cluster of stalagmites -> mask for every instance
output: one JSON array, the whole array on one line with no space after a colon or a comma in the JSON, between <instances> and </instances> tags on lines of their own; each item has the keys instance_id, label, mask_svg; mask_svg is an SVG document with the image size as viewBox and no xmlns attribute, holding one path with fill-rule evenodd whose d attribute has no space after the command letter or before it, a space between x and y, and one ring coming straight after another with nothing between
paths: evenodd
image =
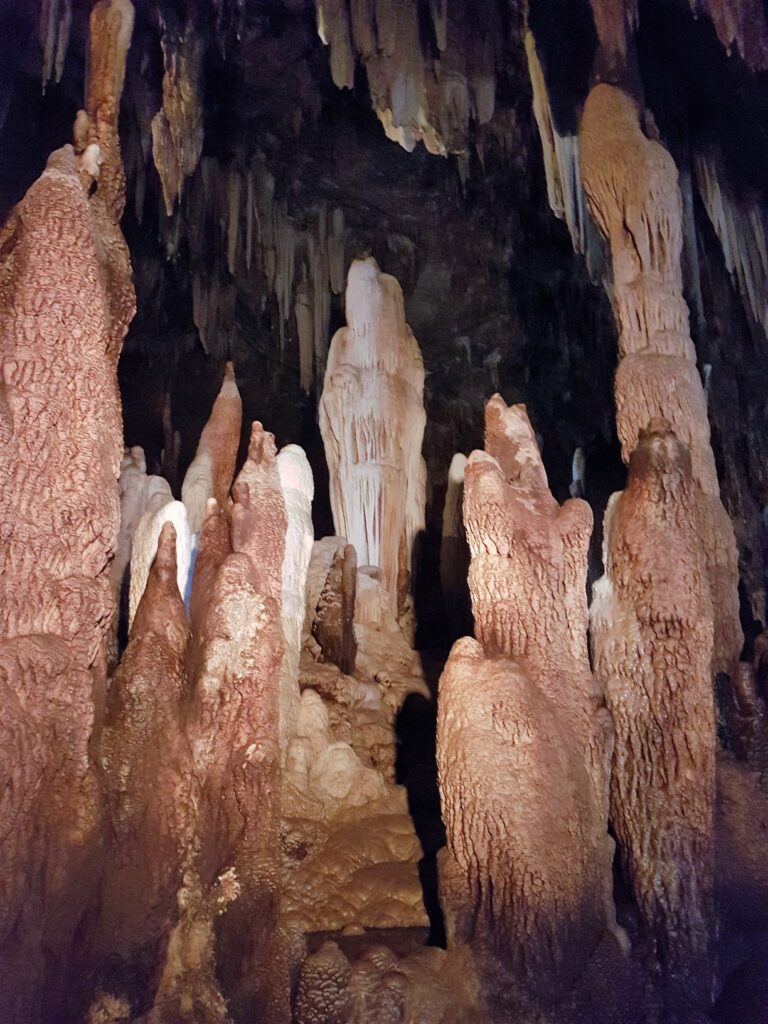
<instances>
[{"instance_id":1,"label":"cluster of stalagmites","mask_svg":"<svg viewBox=\"0 0 768 1024\"><path fill-rule=\"evenodd\" d=\"M447 491L440 576L456 634L467 629L466 575L475 635L456 641L440 681L436 760L446 840L437 872L448 947L401 956L373 945L351 960L340 944L373 928L421 928L427 921L418 873L423 850L396 777L395 722L408 700L428 705L431 695L408 641L411 560L425 505L423 362L405 317L401 287L369 258L351 264L346 291L347 324L331 340L320 410L336 536L313 542L313 478L304 452L252 423L246 460L235 476L243 407L230 363L176 502L166 480L148 474L140 447L121 453L116 361L133 308L127 251L119 231L124 186L115 124L133 12L128 0L100 0L92 16L87 107L75 125L75 146L57 150L0 235L0 429L9 455L0 464L0 690L5 704L0 749L0 1017L5 1021L285 1022L464 1021L647 1021L658 1013L645 979L660 966L669 1013L691 1021L708 1007L715 975L715 749L712 672L731 673L744 754L754 740L767 645L756 644L754 665L739 664L735 547L718 488L680 278L681 206L674 165L664 149L643 135L633 101L613 86L596 85L586 104L578 147L584 195L611 252L621 357L616 382L618 432L630 475L605 515L604 566L588 614L585 582L592 512L581 498L556 503L525 408L492 396L487 405L484 450L454 458ZM640 916L630 938L615 920L610 827ZM746 789L725 771L723 814L742 832ZM342 8L323 2L318 8L344 68ZM185 93L184 76L168 58L167 115L174 124ZM177 193L186 164L178 140L165 178L166 198ZM438 45L444 37L447 5L433 5ZM308 953L307 932L340 933ZM369 15L357 4L355 33L372 32ZM621 24L600 22L620 54ZM378 20L376 48L392 27Z\"/></svg>"}]
</instances>

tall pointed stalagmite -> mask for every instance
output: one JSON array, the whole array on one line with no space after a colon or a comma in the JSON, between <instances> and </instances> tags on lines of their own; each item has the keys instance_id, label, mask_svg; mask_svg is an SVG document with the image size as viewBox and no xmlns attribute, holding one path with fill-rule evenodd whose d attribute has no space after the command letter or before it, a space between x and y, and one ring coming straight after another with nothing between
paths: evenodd
<instances>
[{"instance_id":1,"label":"tall pointed stalagmite","mask_svg":"<svg viewBox=\"0 0 768 1024\"><path fill-rule=\"evenodd\" d=\"M190 532L194 535L200 531L205 514L207 501L213 497L221 508L225 507L233 479L242 423L242 404L234 374L233 364L229 362L226 366L222 385L207 422L202 432L195 456L186 473L182 486L182 500L187 508Z\"/></svg>"},{"instance_id":2,"label":"tall pointed stalagmite","mask_svg":"<svg viewBox=\"0 0 768 1024\"><path fill-rule=\"evenodd\" d=\"M188 623L177 584L174 526L166 521L158 539L157 549L131 631L129 642L110 686L99 754L105 790L105 813L108 821L105 869L100 901L100 951L105 957L123 959L129 968L167 935L168 922L174 918L186 852L193 848L196 829L197 781L192 770L191 750L184 729L183 707L187 688L185 660L189 635Z\"/></svg>"},{"instance_id":3,"label":"tall pointed stalagmite","mask_svg":"<svg viewBox=\"0 0 768 1024\"><path fill-rule=\"evenodd\" d=\"M0 391L0 608L0 689L5 710L0 727L0 820L13 826L5 836L0 864L0 1019L13 1022L61 1019L64 1000L75 987L70 976L75 931L92 890L98 804L96 781L89 753L89 738L103 711L108 635L116 606L108 571L119 528L118 477L123 448L116 362L135 305L128 254L118 223L123 197L119 147L106 122L116 127L125 57L131 34L133 8L127 0L99 4L91 19L92 74L86 92L103 115L104 132L77 156L71 145L56 151L0 232L0 346L4 370ZM118 31L107 37L99 33L99 16L107 11Z\"/></svg>"},{"instance_id":4,"label":"tall pointed stalagmite","mask_svg":"<svg viewBox=\"0 0 768 1024\"><path fill-rule=\"evenodd\" d=\"M416 535L423 528L426 476L421 450L425 421L423 402L424 370L418 345L404 318L402 290L394 277L381 273L374 258L353 261L348 274L346 297L347 327L341 328L332 338L320 407L320 423L330 474L330 491L335 531L355 546L359 564L381 567L392 610L396 614L401 544L409 567Z\"/></svg>"},{"instance_id":5,"label":"tall pointed stalagmite","mask_svg":"<svg viewBox=\"0 0 768 1024\"><path fill-rule=\"evenodd\" d=\"M610 720L591 675L587 649L586 566L592 518L586 502L571 499L561 508L550 493L533 432L523 406L506 407L498 394L486 406L486 452L472 452L465 472L464 517L471 555L469 582L478 642L463 638L453 648L440 684L437 760L448 848L443 863L444 910L453 940L471 944L490 1005L517 989L516 999L542 1005L565 999L605 934L614 928L611 876L612 842L607 834L608 778L612 738Z\"/></svg>"},{"instance_id":6,"label":"tall pointed stalagmite","mask_svg":"<svg viewBox=\"0 0 768 1024\"><path fill-rule=\"evenodd\" d=\"M279 679L284 647L280 610L283 560L287 523L273 436L254 422L247 460L233 487L234 504L230 513L231 554L221 546L215 508L210 508L204 532L210 531L212 561L195 583L208 587L207 603L202 592L196 594L195 605L199 626L191 657L193 696L189 730L197 775L202 781L200 820L200 866L203 891L214 885L223 865L233 868L240 894L223 914L220 930L219 972L236 1017L277 1024L287 1018L288 980L279 922L280 875L279 826L280 753L279 746Z\"/></svg>"}]
</instances>

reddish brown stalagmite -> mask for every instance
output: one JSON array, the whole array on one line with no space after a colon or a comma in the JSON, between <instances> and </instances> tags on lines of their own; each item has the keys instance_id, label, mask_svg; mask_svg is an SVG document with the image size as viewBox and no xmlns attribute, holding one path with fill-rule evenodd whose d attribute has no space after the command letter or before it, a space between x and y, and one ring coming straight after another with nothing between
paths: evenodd
<instances>
[{"instance_id":1,"label":"reddish brown stalagmite","mask_svg":"<svg viewBox=\"0 0 768 1024\"><path fill-rule=\"evenodd\" d=\"M486 406L486 452L473 452L465 471L464 516L472 560L469 580L478 640L461 639L453 648L440 683L437 760L448 848L441 867L444 911L452 941L471 945L484 993L494 1020L512 1007L550 1006L567 999L595 949L615 926L611 886L612 843L607 833L608 775L611 746L610 722L590 672L586 643L586 553L592 521L588 506L580 500L568 500L562 510L550 493L534 435L523 406L506 407L498 394Z\"/></svg>"},{"instance_id":2,"label":"reddish brown stalagmite","mask_svg":"<svg viewBox=\"0 0 768 1024\"><path fill-rule=\"evenodd\" d=\"M158 949L167 935L168 921L173 919L187 851L193 849L196 834L197 784L183 719L187 682L185 661L190 630L176 580L175 533L172 524L166 522L159 539L157 552L131 631L129 642L110 686L103 732L99 744L107 821L104 878L101 890L99 951L129 963L140 958L148 947Z\"/></svg>"},{"instance_id":3,"label":"reddish brown stalagmite","mask_svg":"<svg viewBox=\"0 0 768 1024\"><path fill-rule=\"evenodd\" d=\"M701 493L694 481L688 451L664 421L654 421L630 457L628 487L611 499L606 516L605 576L595 584L591 623L596 675L604 687L616 734L611 790L611 818L643 921L656 942L659 957L671 978L678 972L681 984L692 990L682 996L708 1003L712 975L714 838L713 834L715 733L711 678L713 639L713 608L700 541Z\"/></svg>"},{"instance_id":4,"label":"reddish brown stalagmite","mask_svg":"<svg viewBox=\"0 0 768 1024\"><path fill-rule=\"evenodd\" d=\"M120 187L112 190L107 176L91 191L99 149L90 149L79 158L70 145L51 154L45 171L12 213L0 236L0 348L3 358L1 416L5 444L0 472L0 661L7 713L3 715L2 821L14 824L5 836L0 861L0 1016L9 1022L61 1016L61 995L68 985L74 933L92 889L99 806L97 785L89 752L89 740L103 709L108 634L115 604L107 573L119 529L117 482L123 445L115 362L135 306L127 251L116 221ZM120 37L93 43L104 64L115 71L114 87L105 86L116 120L121 76L132 25L132 6L125 0L119 4ZM112 154L114 166L120 164L118 147Z\"/></svg>"}]
</instances>

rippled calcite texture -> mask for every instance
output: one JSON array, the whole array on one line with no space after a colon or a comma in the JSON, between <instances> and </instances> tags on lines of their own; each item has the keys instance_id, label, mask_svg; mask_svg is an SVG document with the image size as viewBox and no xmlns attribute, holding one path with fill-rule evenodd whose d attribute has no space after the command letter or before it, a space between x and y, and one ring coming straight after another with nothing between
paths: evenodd
<instances>
[{"instance_id":1,"label":"rippled calcite texture","mask_svg":"<svg viewBox=\"0 0 768 1024\"><path fill-rule=\"evenodd\" d=\"M242 403L234 374L233 364L229 362L226 366L222 385L214 404L209 418L202 432L195 456L185 475L182 487L182 500L187 509L190 531L193 535L199 533L205 514L207 501L213 497L223 509L226 505L233 478L242 425Z\"/></svg>"},{"instance_id":2,"label":"rippled calcite texture","mask_svg":"<svg viewBox=\"0 0 768 1024\"><path fill-rule=\"evenodd\" d=\"M184 729L183 708L187 687L185 660L189 636L188 623L177 584L174 526L164 523L149 576L131 631L129 642L110 685L104 725L99 745L106 813L110 826L106 831L104 878L101 891L99 948L111 956L129 960L166 937L168 922L173 920L187 850L192 849L196 822L196 779L192 768L191 749Z\"/></svg>"},{"instance_id":3,"label":"rippled calcite texture","mask_svg":"<svg viewBox=\"0 0 768 1024\"><path fill-rule=\"evenodd\" d=\"M604 688L616 734L611 781L611 820L640 913L669 977L679 972L677 984L691 987L691 997L707 1003L711 981L711 946L714 936L712 896L715 727L711 675L713 640L713 609L700 537L701 493L695 482L688 450L664 421L657 421L641 437L630 459L627 489L611 498L606 515L604 548L605 576L595 584L590 617L595 673Z\"/></svg>"},{"instance_id":4,"label":"rippled calcite texture","mask_svg":"<svg viewBox=\"0 0 768 1024\"><path fill-rule=\"evenodd\" d=\"M195 613L200 624L191 654L193 695L189 727L196 773L203 780L200 813L200 865L203 890L213 884L223 864L233 867L241 894L223 914L219 931L219 974L230 998L235 1018L280 1021L287 1016L287 972L278 925L280 882L279 857L279 675L284 646L280 612L286 515L272 436L254 422L247 460L233 487L234 504L230 513L231 552L227 553L213 507L204 525L200 557L208 562L206 573L195 581L209 590L196 596Z\"/></svg>"},{"instance_id":5,"label":"rippled calcite texture","mask_svg":"<svg viewBox=\"0 0 768 1024\"><path fill-rule=\"evenodd\" d=\"M469 582L478 641L465 638L454 646L439 685L437 769L448 847L442 866L443 905L452 941L472 945L490 1003L512 989L539 1004L560 1000L573 985L606 932L615 928L611 886L612 842L607 833L609 767L612 739L610 720L590 670L587 648L586 567L592 519L588 505L577 498L560 507L552 496L524 406L507 407L497 394L486 405L486 452L472 452L464 475L464 517L471 555Z\"/></svg>"},{"instance_id":6,"label":"rippled calcite texture","mask_svg":"<svg viewBox=\"0 0 768 1024\"><path fill-rule=\"evenodd\" d=\"M381 273L374 258L353 261L348 274L345 305L348 324L335 333L330 346L319 416L330 476L330 497L336 533L355 546L359 564L380 567L393 614L398 612L398 584L410 565L415 538L424 525L426 474L421 448L426 418L423 405L424 369L419 347L404 317L402 290L394 277Z\"/></svg>"},{"instance_id":7,"label":"rippled calcite texture","mask_svg":"<svg viewBox=\"0 0 768 1024\"><path fill-rule=\"evenodd\" d=\"M115 219L101 214L108 185L98 175L99 147L93 146L79 158L69 144L51 155L45 170L11 214L0 234L0 438L0 687L4 708L0 730L0 819L5 823L0 860L0 1019L26 1023L60 1014L61 994L72 989L67 973L72 963L74 933L92 889L94 847L99 818L97 785L89 752L89 739L103 708L108 633L113 619L114 596L107 571L119 530L118 477L122 452L120 407L116 376L117 353L135 307L127 251ZM130 26L121 46L104 46L104 64L123 66ZM114 109L119 102L119 89L111 94Z\"/></svg>"},{"instance_id":8,"label":"rippled calcite texture","mask_svg":"<svg viewBox=\"0 0 768 1024\"><path fill-rule=\"evenodd\" d=\"M323 660L333 662L344 673L349 675L354 672L357 649L354 625L354 618L357 583L357 562L355 548L351 545L339 546L335 554L318 602L312 627L312 633L321 650Z\"/></svg>"},{"instance_id":9,"label":"rippled calcite texture","mask_svg":"<svg viewBox=\"0 0 768 1024\"><path fill-rule=\"evenodd\" d=\"M642 134L637 106L630 97L614 86L597 84L586 100L579 135L582 179L591 213L610 246L613 272L613 304L619 332L619 363L615 383L618 431L624 462L628 462L640 435L654 417L664 417L690 452L693 479L704 495L698 533L706 558L715 616L714 670L733 674L743 641L738 612L738 557L733 528L721 502L707 416L705 393L697 371L695 351L690 335L688 310L683 297L681 262L682 236L682 204L675 163L664 147Z\"/></svg>"}]
</instances>

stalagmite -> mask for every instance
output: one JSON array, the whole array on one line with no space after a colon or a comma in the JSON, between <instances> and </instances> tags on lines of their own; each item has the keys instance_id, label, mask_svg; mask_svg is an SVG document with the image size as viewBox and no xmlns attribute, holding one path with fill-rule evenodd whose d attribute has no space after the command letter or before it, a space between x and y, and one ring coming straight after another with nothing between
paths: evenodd
<instances>
[{"instance_id":1,"label":"stalagmite","mask_svg":"<svg viewBox=\"0 0 768 1024\"><path fill-rule=\"evenodd\" d=\"M32 185L0 232L0 350L2 357L0 424L4 442L0 473L0 683L4 707L0 762L0 818L13 826L6 832L0 864L0 1019L30 1022L55 1011L77 986L69 979L76 929L92 893L99 799L88 744L104 699L108 634L116 605L108 571L119 529L118 477L122 452L120 409L115 368L122 340L135 308L127 250L118 227L121 193L111 188L110 171L120 171L119 148L109 146L107 129L77 156L69 144L51 154L42 176ZM98 12L91 19L93 60L113 72L101 90L97 110L110 106L115 126L132 10L127 0L119 8L125 16L119 41L98 36Z\"/></svg>"},{"instance_id":2,"label":"stalagmite","mask_svg":"<svg viewBox=\"0 0 768 1024\"><path fill-rule=\"evenodd\" d=\"M616 732L611 791L611 819L643 921L654 938L663 967L706 1006L712 977L711 944L714 937L713 898L714 718L711 677L713 641L713 610L701 537L702 494L696 484L688 450L664 421L654 421L631 456L627 489L612 497L606 514L604 552L605 576L596 583L590 617L596 676L604 688Z\"/></svg>"},{"instance_id":3,"label":"stalagmite","mask_svg":"<svg viewBox=\"0 0 768 1024\"><path fill-rule=\"evenodd\" d=\"M109 573L119 591L124 573L130 561L133 536L139 520L145 509L147 501L148 479L146 472L146 462L143 450L139 445L127 450L122 460L118 485L121 509L119 533L114 557Z\"/></svg>"},{"instance_id":4,"label":"stalagmite","mask_svg":"<svg viewBox=\"0 0 768 1024\"><path fill-rule=\"evenodd\" d=\"M425 421L423 403L424 369L418 345L404 318L402 292L395 278L381 273L374 258L353 261L348 274L346 304L348 326L337 331L331 343L320 405L320 425L330 472L331 504L336 532L355 546L359 564L380 566L393 612L397 612L400 544L405 544L406 566L410 564L415 539L424 522L425 470L421 450Z\"/></svg>"},{"instance_id":5,"label":"stalagmite","mask_svg":"<svg viewBox=\"0 0 768 1024\"><path fill-rule=\"evenodd\" d=\"M737 582L737 554L733 529L720 500L703 388L698 374L682 288L681 262L682 208L674 161L662 146L642 135L637 107L627 95L613 86L599 84L592 89L585 105L580 132L582 176L591 211L610 246L614 278L614 308L619 331L620 360L616 378L617 429L625 463L635 448L640 433L655 416L667 419L679 440L689 448L694 482L702 489L704 513L698 526L700 541L706 554L715 615L714 670L733 673L743 640L738 615Z\"/></svg>"},{"instance_id":6,"label":"stalagmite","mask_svg":"<svg viewBox=\"0 0 768 1024\"><path fill-rule=\"evenodd\" d=\"M187 599L188 593L192 546L187 510L182 502L167 500L169 494L162 488L156 496L157 505L162 502L160 509L148 507L136 527L133 540L130 568L129 611L128 626L132 627L157 549L158 539L165 523L170 521L175 528L177 579L178 587L183 599Z\"/></svg>"},{"instance_id":7,"label":"stalagmite","mask_svg":"<svg viewBox=\"0 0 768 1024\"><path fill-rule=\"evenodd\" d=\"M610 860L605 822L595 805L592 783L565 686L561 697L552 686L549 693L528 674L525 662L501 656L488 657L478 642L466 637L455 644L440 681L438 723L438 766L442 809L448 844L440 862L441 898L451 949L470 944L492 1020L513 1019L506 1011L548 1007L563 1000L578 980L610 922Z\"/></svg>"},{"instance_id":8,"label":"stalagmite","mask_svg":"<svg viewBox=\"0 0 768 1024\"><path fill-rule=\"evenodd\" d=\"M351 544L339 548L335 554L318 602L312 627L312 634L320 647L323 659L335 663L345 675L354 672L357 649L354 626L357 574L357 562L355 549Z\"/></svg>"},{"instance_id":9,"label":"stalagmite","mask_svg":"<svg viewBox=\"0 0 768 1024\"><path fill-rule=\"evenodd\" d=\"M311 469L304 450L296 445L286 445L278 455L276 461L285 507L287 523L282 571L281 610L284 644L284 654L280 672L279 713L281 750L286 751L288 738L296 721L299 699L299 660L305 611L307 574L314 540L314 531L312 521L312 502L314 495L314 483Z\"/></svg>"},{"instance_id":10,"label":"stalagmite","mask_svg":"<svg viewBox=\"0 0 768 1024\"><path fill-rule=\"evenodd\" d=\"M122 958L127 963L166 936L168 923L174 917L176 894L182 882L182 866L195 834L197 788L191 760L191 750L184 731L182 710L187 688L185 661L189 630L177 583L174 527L166 521L158 539L157 551L131 630L129 642L110 686L98 757L103 773L109 839L100 902L101 921L99 947L104 956Z\"/></svg>"},{"instance_id":11,"label":"stalagmite","mask_svg":"<svg viewBox=\"0 0 768 1024\"><path fill-rule=\"evenodd\" d=\"M462 639L454 647L439 686L438 769L449 853L445 859L444 906L453 940L472 945L489 989L494 971L509 971L534 1001L557 1001L570 989L605 933L615 928L611 887L612 843L607 833L608 780L612 738L610 720L591 674L587 649L586 566L592 516L586 502L571 499L561 508L551 494L525 406L507 407L497 394L486 405L485 452L472 452L464 476L464 518L471 555L469 581L477 640Z\"/></svg>"},{"instance_id":12,"label":"stalagmite","mask_svg":"<svg viewBox=\"0 0 768 1024\"><path fill-rule=\"evenodd\" d=\"M278 923L280 884L279 853L279 676L284 647L280 614L286 514L275 455L274 438L254 422L248 458L234 486L230 521L232 552L224 557L217 571L210 564L208 607L201 610L199 632L191 659L193 666L193 703L189 728L197 776L203 780L201 803L201 881L204 889L213 884L222 863L232 867L241 893L223 915L220 930L219 974L230 994L233 1014L277 1023L287 1017L287 965ZM206 522L216 532L213 508Z\"/></svg>"},{"instance_id":13,"label":"stalagmite","mask_svg":"<svg viewBox=\"0 0 768 1024\"><path fill-rule=\"evenodd\" d=\"M226 364L223 382L199 441L195 456L186 473L182 486L182 500L187 509L190 532L194 535L199 533L204 519L207 501L213 497L221 508L225 507L232 482L240 439L242 416L242 403L235 379L232 362Z\"/></svg>"},{"instance_id":14,"label":"stalagmite","mask_svg":"<svg viewBox=\"0 0 768 1024\"><path fill-rule=\"evenodd\" d=\"M469 553L464 526L462 510L464 490L464 475L468 459L461 452L453 456L449 469L443 513L439 570L445 613L454 637L462 634L468 627L470 620L469 595L467 584L467 576L469 568Z\"/></svg>"}]
</instances>

